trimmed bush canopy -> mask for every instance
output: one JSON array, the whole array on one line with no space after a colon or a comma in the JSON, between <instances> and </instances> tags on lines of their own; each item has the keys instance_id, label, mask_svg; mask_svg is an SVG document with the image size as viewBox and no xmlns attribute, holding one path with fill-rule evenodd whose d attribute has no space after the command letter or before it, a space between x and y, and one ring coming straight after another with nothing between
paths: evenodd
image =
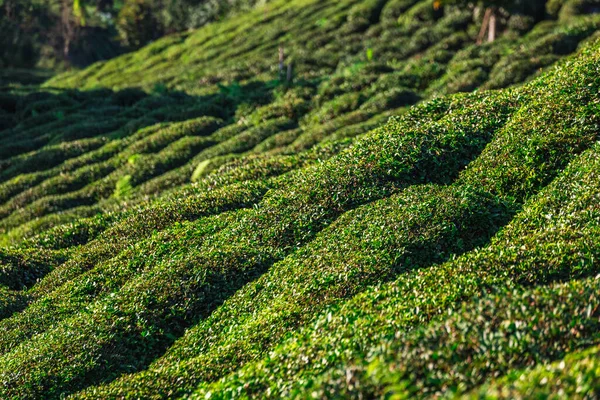
<instances>
[{"instance_id":1,"label":"trimmed bush canopy","mask_svg":"<svg viewBox=\"0 0 600 400\"><path fill-rule=\"evenodd\" d=\"M0 89L0 399L311 398L544 398L548 397L595 398L599 394L600 293L600 16L582 1L548 1L545 16L505 24L494 42L475 44L481 22L470 7L423 0L357 1L275 0L252 11L156 41L138 51L57 76L40 85L8 84ZM279 73L279 48L292 77ZM503 16L529 18L507 8Z\"/></svg>"}]
</instances>

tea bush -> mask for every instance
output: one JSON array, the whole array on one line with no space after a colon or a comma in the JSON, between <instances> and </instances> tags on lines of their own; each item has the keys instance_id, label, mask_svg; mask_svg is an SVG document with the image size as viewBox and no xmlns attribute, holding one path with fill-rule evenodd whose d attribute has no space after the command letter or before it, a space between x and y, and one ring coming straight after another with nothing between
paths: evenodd
<instances>
[{"instance_id":1,"label":"tea bush","mask_svg":"<svg viewBox=\"0 0 600 400\"><path fill-rule=\"evenodd\" d=\"M582 397L594 395L597 374L600 205L600 97L598 19L592 2L548 1L546 21L512 15L493 43L475 44L482 17L473 18L473 9L423 0L274 1L191 31L159 39L136 52L59 75L40 85L9 85L0 89L0 398L293 398L432 397L453 396L542 397L556 390ZM292 74L289 81L278 70L279 47Z\"/></svg>"}]
</instances>

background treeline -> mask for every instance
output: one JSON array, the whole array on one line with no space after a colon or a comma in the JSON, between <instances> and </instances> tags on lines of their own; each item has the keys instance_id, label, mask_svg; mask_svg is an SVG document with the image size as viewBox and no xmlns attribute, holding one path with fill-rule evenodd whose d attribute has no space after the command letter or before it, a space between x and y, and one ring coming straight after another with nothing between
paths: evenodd
<instances>
[{"instance_id":1,"label":"background treeline","mask_svg":"<svg viewBox=\"0 0 600 400\"><path fill-rule=\"evenodd\" d=\"M30 68L36 66L55 69L59 69L70 66L84 66L96 61L113 57L123 52L138 48L149 42L167 34L199 27L209 22L217 20L233 12L246 10L265 3L269 0L0 0L0 68Z\"/></svg>"},{"instance_id":2,"label":"background treeline","mask_svg":"<svg viewBox=\"0 0 600 400\"><path fill-rule=\"evenodd\" d=\"M99 60L108 59L124 52L134 50L167 34L197 28L236 12L242 12L266 3L271 0L0 0L0 68L28 68L37 67L59 70L69 67L82 67ZM582 12L597 12L600 7L600 1L578 0L441 0L432 2L440 13L445 6L471 8L475 19L483 20L481 35L486 32L488 23L492 31L488 36L493 38L496 32L508 27L526 32L536 22L548 18L560 18L562 14L576 14ZM515 14L523 17L514 18Z\"/></svg>"}]
</instances>

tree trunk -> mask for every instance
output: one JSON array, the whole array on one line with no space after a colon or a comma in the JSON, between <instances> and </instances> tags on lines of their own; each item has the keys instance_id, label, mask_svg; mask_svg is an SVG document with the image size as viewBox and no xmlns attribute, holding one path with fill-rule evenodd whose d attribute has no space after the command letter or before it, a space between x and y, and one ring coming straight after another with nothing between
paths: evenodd
<instances>
[{"instance_id":1,"label":"tree trunk","mask_svg":"<svg viewBox=\"0 0 600 400\"><path fill-rule=\"evenodd\" d=\"M71 45L77 33L75 24L72 20L72 11L70 7L69 0L65 0L62 4L61 17L61 24L63 47L63 56L66 62L69 60Z\"/></svg>"},{"instance_id":2,"label":"tree trunk","mask_svg":"<svg viewBox=\"0 0 600 400\"><path fill-rule=\"evenodd\" d=\"M497 11L495 7L488 7L485 12L483 19L481 28L477 38L477 44L482 44L487 31L488 37L488 42L492 42L495 41L497 34Z\"/></svg>"},{"instance_id":3,"label":"tree trunk","mask_svg":"<svg viewBox=\"0 0 600 400\"><path fill-rule=\"evenodd\" d=\"M495 41L496 37L497 27L497 17L495 8L490 8L489 26L488 29L488 42L492 42Z\"/></svg>"},{"instance_id":4,"label":"tree trunk","mask_svg":"<svg viewBox=\"0 0 600 400\"><path fill-rule=\"evenodd\" d=\"M284 48L285 47L281 46L279 48L279 72L280 80L284 75L284 60L285 62Z\"/></svg>"},{"instance_id":5,"label":"tree trunk","mask_svg":"<svg viewBox=\"0 0 600 400\"><path fill-rule=\"evenodd\" d=\"M487 8L484 14L484 15L481 28L477 38L477 44L479 44L483 43L483 41L485 34L488 29L489 23L492 13L492 12L491 8Z\"/></svg>"},{"instance_id":6,"label":"tree trunk","mask_svg":"<svg viewBox=\"0 0 600 400\"><path fill-rule=\"evenodd\" d=\"M286 80L288 85L292 83L293 79L293 64L291 61L287 66L287 75Z\"/></svg>"}]
</instances>

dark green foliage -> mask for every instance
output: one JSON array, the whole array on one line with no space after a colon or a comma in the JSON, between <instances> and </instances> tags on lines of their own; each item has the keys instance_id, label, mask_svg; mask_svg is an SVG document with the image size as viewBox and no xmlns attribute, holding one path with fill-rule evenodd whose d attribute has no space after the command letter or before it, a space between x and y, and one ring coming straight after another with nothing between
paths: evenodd
<instances>
[{"instance_id":1,"label":"dark green foliage","mask_svg":"<svg viewBox=\"0 0 600 400\"><path fill-rule=\"evenodd\" d=\"M24 251L15 251L8 250L0 254L0 284L12 290L22 290L32 286L41 278L47 274L54 267L59 265L67 259L66 254L57 253L49 251L41 251L38 249L28 249Z\"/></svg>"},{"instance_id":2,"label":"dark green foliage","mask_svg":"<svg viewBox=\"0 0 600 400\"><path fill-rule=\"evenodd\" d=\"M467 356L450 360L463 368L463 375L452 375L453 368L447 365L438 369L418 368L420 364L440 362L445 351L450 357L459 346L442 346L447 342L438 338L445 333L446 309L456 302L476 296L484 296L494 285L503 289L491 302L502 302L505 314L503 329L510 328L510 321L518 321L520 329L530 329L529 320L541 324L528 336L515 329L497 336L480 322L460 322L463 334L473 333L476 339L466 341L476 345L484 339L488 345L477 348L474 354L484 365L490 357L498 357L488 368L497 368L488 372L493 376L514 366L519 367L561 356L564 352L597 340L597 317L592 318L598 307L597 291L598 279L588 281L584 286L578 283L542 290L535 294L524 294L541 300L522 301L522 288L511 294L506 294L506 286L547 284L555 280L577 279L597 275L596 255L600 250L596 243L600 230L600 215L596 205L599 191L597 169L600 162L600 150L597 145L576 160L559 178L526 204L522 212L483 249L465 254L441 265L402 275L395 282L372 288L350 300L327 310L303 329L259 361L250 364L236 373L211 386L201 384L198 398L208 391L219 396L234 392L261 395L268 393L273 397L308 394L354 396L366 391L382 394L388 390L401 392L419 390L410 384L426 373L437 379L420 380L421 384L432 388L445 382L434 374L444 377L455 376L459 383L452 390L465 390L464 379L486 379L482 368L470 368ZM423 333L405 334L412 326L426 325L434 317L440 321L423 331L435 338L429 347L421 346ZM416 359L397 363L395 357L408 355L399 352L406 343L429 353L413 355ZM465 313L475 319L490 312L491 307L485 306L481 313L472 302L465 305ZM592 329L582 333L570 321L576 313ZM417 366L404 384L398 381L395 369L403 371L411 369L413 365ZM523 351L524 346L532 346L537 349L539 345L557 353L542 353L537 350ZM515 316L538 312L539 318ZM562 300L559 296L573 296L582 300ZM437 354L428 350L441 346ZM186 343L194 342L194 337L189 335ZM347 384L350 370L352 385ZM501 345L504 340L515 344ZM551 300L543 305L544 298ZM575 327L576 331L564 332Z\"/></svg>"},{"instance_id":3,"label":"dark green foliage","mask_svg":"<svg viewBox=\"0 0 600 400\"><path fill-rule=\"evenodd\" d=\"M449 310L441 321L405 335L400 335L382 345L383 353L369 363L368 379L355 369L352 373L353 384L348 392L343 389L345 377L332 374L326 377L327 381L320 388L321 393L349 395L352 387L360 387L361 393L369 395L430 396L441 391L460 392L482 383L484 377L507 373L510 368L525 367L564 356L568 352L599 341L598 330L600 315L598 311L600 281L593 279L529 291L517 289L499 291L480 300L466 303L456 310Z\"/></svg>"},{"instance_id":4,"label":"dark green foliage","mask_svg":"<svg viewBox=\"0 0 600 400\"><path fill-rule=\"evenodd\" d=\"M596 393L600 392L598 368L600 347L596 346L583 350L578 350L571 352L561 360L550 363L543 364L528 370L514 371L494 384L486 384L468 397L475 398L503 398L518 399L536 397L545 398L560 393L569 398L578 398L586 396L590 393Z\"/></svg>"},{"instance_id":5,"label":"dark green foliage","mask_svg":"<svg viewBox=\"0 0 600 400\"><path fill-rule=\"evenodd\" d=\"M600 254L599 48L597 15L562 15L565 5L554 12L556 19L539 22L536 17L512 14L506 34L491 43L475 45L471 36L479 30L470 8L452 6L436 7L432 0L357 1L277 0L194 31L162 38L134 53L55 77L42 88L10 85L0 90L0 314L0 398L236 398L439 396L492 394L528 397L562 387L566 393L592 393L598 334L598 261ZM280 45L295 71L293 83L279 80L277 60ZM524 384L517 376L554 380L545 387ZM175 2L165 2L165 12L182 13Z\"/></svg>"}]
</instances>

